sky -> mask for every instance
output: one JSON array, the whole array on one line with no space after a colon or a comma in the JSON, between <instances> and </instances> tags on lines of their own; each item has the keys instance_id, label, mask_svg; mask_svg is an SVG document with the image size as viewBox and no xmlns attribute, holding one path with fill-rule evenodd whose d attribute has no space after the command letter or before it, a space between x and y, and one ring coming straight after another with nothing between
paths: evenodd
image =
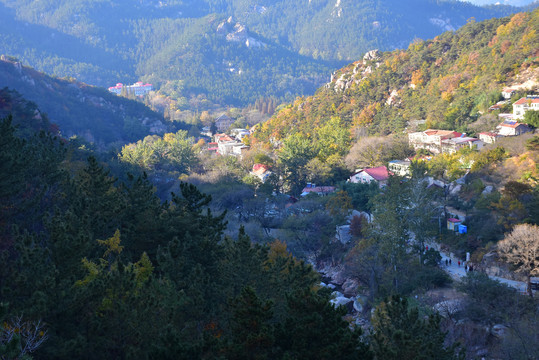
<instances>
[{"instance_id":1,"label":"sky","mask_svg":"<svg viewBox=\"0 0 539 360\"><path fill-rule=\"evenodd\" d=\"M498 3L506 5L521 6L527 5L537 0L460 0L463 1L467 1L477 5L485 5L494 4Z\"/></svg>"}]
</instances>

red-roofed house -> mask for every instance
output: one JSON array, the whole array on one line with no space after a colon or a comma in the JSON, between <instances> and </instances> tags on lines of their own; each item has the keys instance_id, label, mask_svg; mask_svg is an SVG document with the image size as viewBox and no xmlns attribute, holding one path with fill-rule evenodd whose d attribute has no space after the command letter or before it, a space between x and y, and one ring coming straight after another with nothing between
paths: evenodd
<instances>
[{"instance_id":1,"label":"red-roofed house","mask_svg":"<svg viewBox=\"0 0 539 360\"><path fill-rule=\"evenodd\" d=\"M511 88L504 88L501 93L504 98L506 99L510 99L512 95L516 93L516 90Z\"/></svg>"},{"instance_id":2,"label":"red-roofed house","mask_svg":"<svg viewBox=\"0 0 539 360\"><path fill-rule=\"evenodd\" d=\"M258 163L253 165L253 168L250 174L257 177L264 183L267 179L272 173L269 169L269 165L261 164Z\"/></svg>"},{"instance_id":3,"label":"red-roofed house","mask_svg":"<svg viewBox=\"0 0 539 360\"><path fill-rule=\"evenodd\" d=\"M503 137L504 136L494 132L483 132L479 134L479 139L485 143L491 144L492 143L496 142L497 139L501 137Z\"/></svg>"},{"instance_id":4,"label":"red-roofed house","mask_svg":"<svg viewBox=\"0 0 539 360\"><path fill-rule=\"evenodd\" d=\"M462 225L462 220L460 220L456 218L448 218L447 221L447 229L453 231L458 231L458 228L461 223Z\"/></svg>"},{"instance_id":5,"label":"red-roofed house","mask_svg":"<svg viewBox=\"0 0 539 360\"><path fill-rule=\"evenodd\" d=\"M516 119L523 119L526 111L530 110L534 110L539 111L539 96L528 96L520 99L513 104L513 117Z\"/></svg>"},{"instance_id":6,"label":"red-roofed house","mask_svg":"<svg viewBox=\"0 0 539 360\"><path fill-rule=\"evenodd\" d=\"M385 166L381 166L379 167L362 169L357 171L350 177L349 181L353 183L369 183L373 181L377 182L380 188L387 185L388 176L393 174L389 172Z\"/></svg>"},{"instance_id":7,"label":"red-roofed house","mask_svg":"<svg viewBox=\"0 0 539 360\"><path fill-rule=\"evenodd\" d=\"M109 86L108 91L117 95L120 95L122 91L123 85L122 83L117 83L116 86L110 87Z\"/></svg>"},{"instance_id":8,"label":"red-roofed house","mask_svg":"<svg viewBox=\"0 0 539 360\"><path fill-rule=\"evenodd\" d=\"M209 144L208 142L208 146L207 150L210 152L216 153L218 150L218 146L217 142L210 142Z\"/></svg>"},{"instance_id":9,"label":"red-roofed house","mask_svg":"<svg viewBox=\"0 0 539 360\"><path fill-rule=\"evenodd\" d=\"M230 141L234 141L235 140L228 135L223 133L219 133L221 134L216 134L215 133L214 138L217 143Z\"/></svg>"},{"instance_id":10,"label":"red-roofed house","mask_svg":"<svg viewBox=\"0 0 539 360\"><path fill-rule=\"evenodd\" d=\"M416 150L421 149L425 149L430 151L433 153L438 154L442 152L442 141L450 138L460 137L462 134L458 132L447 130L443 130L429 129L422 132L417 132L408 134L409 138L409 142L412 147Z\"/></svg>"},{"instance_id":11,"label":"red-roofed house","mask_svg":"<svg viewBox=\"0 0 539 360\"><path fill-rule=\"evenodd\" d=\"M503 122L497 127L499 129L498 134L505 136L517 136L527 132L531 132L531 128L525 124L519 123L516 121L507 120Z\"/></svg>"}]
</instances>

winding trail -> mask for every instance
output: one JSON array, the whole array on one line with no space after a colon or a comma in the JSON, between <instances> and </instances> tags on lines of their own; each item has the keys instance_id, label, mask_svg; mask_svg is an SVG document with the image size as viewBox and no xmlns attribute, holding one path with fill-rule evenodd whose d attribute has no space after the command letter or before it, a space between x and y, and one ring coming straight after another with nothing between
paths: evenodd
<instances>
[{"instance_id":1,"label":"winding trail","mask_svg":"<svg viewBox=\"0 0 539 360\"><path fill-rule=\"evenodd\" d=\"M440 267L450 275L453 279L458 280L463 277L467 276L467 271L466 271L462 262L459 267L457 258L452 258L447 254L441 251L438 244L428 244L429 248L433 248L440 252L442 259ZM500 282L516 289L522 293L526 293L527 284L524 282L512 280L494 276L488 276L492 279ZM447 258L448 262L451 258L451 265L445 265L445 261Z\"/></svg>"}]
</instances>

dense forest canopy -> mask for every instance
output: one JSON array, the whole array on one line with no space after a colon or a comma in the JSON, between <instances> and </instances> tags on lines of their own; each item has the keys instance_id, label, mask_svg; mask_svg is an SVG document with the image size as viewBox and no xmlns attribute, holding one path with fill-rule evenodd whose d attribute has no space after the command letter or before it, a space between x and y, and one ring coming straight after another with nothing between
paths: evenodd
<instances>
[{"instance_id":1,"label":"dense forest canopy","mask_svg":"<svg viewBox=\"0 0 539 360\"><path fill-rule=\"evenodd\" d=\"M456 346L445 344L438 314L420 320L417 310L408 308L399 297L387 299L376 315L382 321L373 328L378 337L372 339L372 346L365 340L359 327L352 328L343 318L347 309L330 304L331 291L319 285L319 275L308 265L289 254L284 243L277 241L264 245L251 243L243 228L237 229L237 238L223 237L225 213L213 214L208 207L212 197L201 193L193 184L181 183L179 194L172 194L171 202L161 202L145 175L137 177L128 174L126 181L119 181L92 155L80 166L83 152L42 129L35 116L35 106L18 98L3 96L4 108L12 108L18 120L9 115L1 120L0 163L0 256L3 265L0 271L0 356L8 358L73 359L173 358L178 359L283 359L320 358L369 359L398 351L400 346L386 345L383 337L405 329L398 326L387 327L387 321L412 322L418 334L406 333L439 359L456 359ZM13 127L13 122L24 125L19 131ZM411 345L405 348L415 354L418 350Z\"/></svg>"}]
</instances>

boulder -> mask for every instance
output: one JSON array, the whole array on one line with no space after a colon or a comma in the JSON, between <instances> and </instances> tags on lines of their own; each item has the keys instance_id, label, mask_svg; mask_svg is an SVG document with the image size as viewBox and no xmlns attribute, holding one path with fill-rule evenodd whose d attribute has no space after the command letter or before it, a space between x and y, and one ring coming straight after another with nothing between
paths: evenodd
<instances>
[{"instance_id":1,"label":"boulder","mask_svg":"<svg viewBox=\"0 0 539 360\"><path fill-rule=\"evenodd\" d=\"M336 226L336 236L337 240L344 244L349 243L352 238L350 231L350 225L344 225L340 226Z\"/></svg>"},{"instance_id":2,"label":"boulder","mask_svg":"<svg viewBox=\"0 0 539 360\"><path fill-rule=\"evenodd\" d=\"M364 307L364 306L367 302L367 297L359 295L358 296L354 298L353 306L355 311L359 312L359 313L363 311Z\"/></svg>"},{"instance_id":3,"label":"boulder","mask_svg":"<svg viewBox=\"0 0 539 360\"><path fill-rule=\"evenodd\" d=\"M347 278L341 286L344 294L349 296L353 296L357 294L357 292L359 285L357 281L353 279Z\"/></svg>"},{"instance_id":4,"label":"boulder","mask_svg":"<svg viewBox=\"0 0 539 360\"><path fill-rule=\"evenodd\" d=\"M450 194L454 196L456 196L460 191L462 187L460 184L455 186L450 190Z\"/></svg>"},{"instance_id":5,"label":"boulder","mask_svg":"<svg viewBox=\"0 0 539 360\"><path fill-rule=\"evenodd\" d=\"M330 264L325 264L318 269L319 272L329 279L327 282L329 283L330 282L337 285L342 285L346 279L345 278L343 273L344 269L344 265L340 265L334 266Z\"/></svg>"},{"instance_id":6,"label":"boulder","mask_svg":"<svg viewBox=\"0 0 539 360\"><path fill-rule=\"evenodd\" d=\"M506 336L508 331L508 327L502 324L495 324L491 329L491 334L499 338L504 337Z\"/></svg>"},{"instance_id":7,"label":"boulder","mask_svg":"<svg viewBox=\"0 0 539 360\"><path fill-rule=\"evenodd\" d=\"M343 297L338 297L334 299L333 298L330 302L336 306L344 306L350 302L352 301L354 301L349 298L342 296Z\"/></svg>"},{"instance_id":8,"label":"boulder","mask_svg":"<svg viewBox=\"0 0 539 360\"><path fill-rule=\"evenodd\" d=\"M363 59L364 61L377 60L380 58L379 50L378 49L374 49L374 50L369 51L364 55Z\"/></svg>"}]
</instances>

